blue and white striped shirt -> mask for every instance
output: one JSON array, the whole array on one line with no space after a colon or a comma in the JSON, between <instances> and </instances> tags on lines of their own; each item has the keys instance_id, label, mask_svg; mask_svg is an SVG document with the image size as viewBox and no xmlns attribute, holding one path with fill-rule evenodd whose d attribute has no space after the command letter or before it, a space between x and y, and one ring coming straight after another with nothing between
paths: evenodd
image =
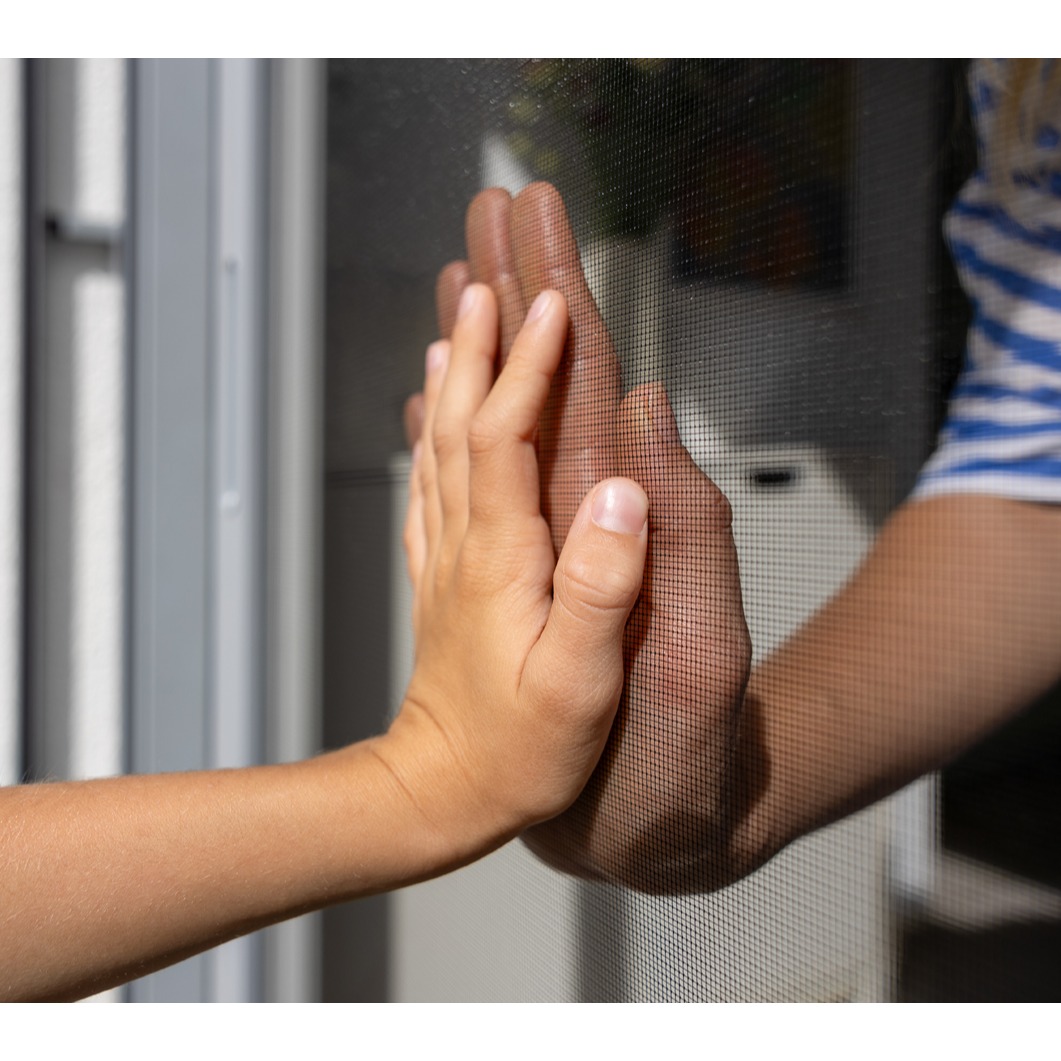
<instances>
[{"instance_id":1,"label":"blue and white striped shirt","mask_svg":"<svg viewBox=\"0 0 1061 1061\"><path fill-rule=\"evenodd\" d=\"M970 87L981 159L980 170L965 184L945 223L945 234L961 280L974 309L963 368L952 395L937 449L923 469L913 496L920 498L946 493L987 493L1027 500L1061 502L1061 105L1045 109L1051 119L1041 124L1007 176L1012 185L1000 196L995 174L986 172L984 146L990 143L1006 70L1004 60L978 60L970 72Z\"/></svg>"}]
</instances>

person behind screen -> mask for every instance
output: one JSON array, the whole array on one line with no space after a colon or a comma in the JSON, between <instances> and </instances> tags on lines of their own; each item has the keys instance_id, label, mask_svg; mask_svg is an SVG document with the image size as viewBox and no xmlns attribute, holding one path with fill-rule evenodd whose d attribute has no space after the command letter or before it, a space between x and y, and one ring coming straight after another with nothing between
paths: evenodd
<instances>
[{"instance_id":1,"label":"person behind screen","mask_svg":"<svg viewBox=\"0 0 1061 1061\"><path fill-rule=\"evenodd\" d=\"M568 812L527 832L526 841L547 863L580 875L662 893L718 888L747 874L806 832L846 815L950 760L1040 696L1061 678L1061 142L1061 65L1051 60L975 61L969 79L982 163L948 216L946 235L975 312L965 362L937 448L911 496L888 520L862 566L835 597L753 673L727 502L685 451L663 386L652 382L621 396L618 360L589 290L561 199L549 185L533 184L515 198L496 188L476 197L467 216L468 261L447 265L437 283L440 325L446 335L460 289L472 278L493 285L501 307L502 348L510 343L525 303L546 285L565 292L572 313L568 352L542 426L543 504L558 548L582 490L598 477L619 472L643 483L651 503L651 539L644 592L630 619L626 641L628 684L610 742L591 782ZM407 433L417 436L422 406L415 395L406 408Z\"/></svg>"},{"instance_id":2,"label":"person behind screen","mask_svg":"<svg viewBox=\"0 0 1061 1061\"><path fill-rule=\"evenodd\" d=\"M451 339L428 348L423 440L414 457L405 541L414 593L416 665L401 711L386 734L302 763L219 771L0 788L0 998L75 998L147 973L236 936L300 913L421 880L468 863L569 805L590 774L608 735L623 682L622 631L641 584L647 537L647 500L638 484L616 477L595 485L580 505L557 561L539 505L540 487L533 438L568 325L564 297L545 291L531 305L496 385L497 306L490 288L476 284L464 289Z\"/></svg>"}]
</instances>

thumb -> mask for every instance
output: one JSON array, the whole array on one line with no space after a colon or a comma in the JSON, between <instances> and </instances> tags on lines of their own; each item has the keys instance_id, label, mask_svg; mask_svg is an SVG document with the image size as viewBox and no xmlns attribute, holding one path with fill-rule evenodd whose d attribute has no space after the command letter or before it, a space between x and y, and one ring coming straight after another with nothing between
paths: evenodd
<instances>
[{"instance_id":1,"label":"thumb","mask_svg":"<svg viewBox=\"0 0 1061 1061\"><path fill-rule=\"evenodd\" d=\"M750 644L743 609L739 561L732 531L732 510L723 492L701 471L683 445L664 387L656 382L636 388L624 400L620 409L621 467L644 484L652 504L652 534L648 576L654 589L652 620L662 624L656 636L685 645L687 651L670 656L666 665L680 671L671 688L686 690L688 710L698 711L704 689L737 681L750 656ZM725 661L725 665L705 673L704 660L714 658Z\"/></svg>"},{"instance_id":2,"label":"thumb","mask_svg":"<svg viewBox=\"0 0 1061 1061\"><path fill-rule=\"evenodd\" d=\"M594 732L586 735L594 741L606 738L623 685L622 633L641 589L648 539L648 499L641 487L630 479L614 478L601 482L587 494L576 514L555 569L552 606L540 639L528 659L524 675L530 689L554 701L567 717L589 723Z\"/></svg>"}]
</instances>

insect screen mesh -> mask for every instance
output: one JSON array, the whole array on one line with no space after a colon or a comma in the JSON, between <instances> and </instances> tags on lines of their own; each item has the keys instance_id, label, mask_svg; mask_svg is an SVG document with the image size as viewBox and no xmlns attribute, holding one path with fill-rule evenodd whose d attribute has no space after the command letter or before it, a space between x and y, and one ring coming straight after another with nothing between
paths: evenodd
<instances>
[{"instance_id":1,"label":"insect screen mesh","mask_svg":"<svg viewBox=\"0 0 1061 1061\"><path fill-rule=\"evenodd\" d=\"M815 832L817 808L779 812L784 840L808 832L756 870L757 859L777 846L754 815L784 777L785 748L770 761L754 697L739 703L742 598L756 668L846 583L931 454L970 318L940 237L943 212L973 164L961 64L915 62L636 60L332 62L328 81L325 727L330 746L369 734L387 723L351 705L399 702L411 653L399 533L407 469L401 407L421 383L424 346L449 325L453 279L471 275L499 292L504 346L543 285L564 288L572 315L568 355L542 427L543 501L558 538L586 489L606 474L633 474L653 499L652 554L645 592L627 631L628 684L612 741L585 795L558 825L541 828L529 842L560 873L518 843L449 878L325 914L324 995L334 999L625 1000L845 1000L1058 996L1061 978L1047 942L1058 940L1057 785L1061 727L1051 699L947 770L875 803L858 781L877 739L815 715L818 730L792 738L818 749L822 792L840 792L829 812L871 805ZM728 498L740 568L739 590L725 554L724 505L702 471ZM826 695L832 661L824 653L800 696ZM584 880L589 865L609 879Z\"/></svg>"}]
</instances>

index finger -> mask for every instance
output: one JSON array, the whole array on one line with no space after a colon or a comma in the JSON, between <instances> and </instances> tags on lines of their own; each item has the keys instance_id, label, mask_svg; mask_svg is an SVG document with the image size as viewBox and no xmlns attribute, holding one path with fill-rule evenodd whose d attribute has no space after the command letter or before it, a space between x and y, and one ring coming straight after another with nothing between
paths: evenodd
<instances>
[{"instance_id":1,"label":"index finger","mask_svg":"<svg viewBox=\"0 0 1061 1061\"><path fill-rule=\"evenodd\" d=\"M510 358L479 410L467 437L472 472L469 498L471 517L495 532L504 525L520 529L521 522L540 514L540 493L535 441L540 416L548 396L552 379L561 360L568 320L564 298L556 291L544 291L536 298L512 347Z\"/></svg>"}]
</instances>

